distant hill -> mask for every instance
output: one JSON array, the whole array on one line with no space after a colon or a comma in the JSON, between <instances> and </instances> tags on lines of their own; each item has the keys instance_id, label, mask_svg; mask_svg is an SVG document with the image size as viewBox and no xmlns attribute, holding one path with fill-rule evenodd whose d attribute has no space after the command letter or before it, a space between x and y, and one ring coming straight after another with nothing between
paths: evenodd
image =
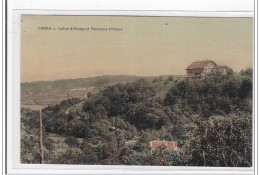
<instances>
[{"instance_id":1,"label":"distant hill","mask_svg":"<svg viewBox=\"0 0 260 175\"><path fill-rule=\"evenodd\" d=\"M82 99L87 98L87 94L90 93L94 94L105 88L119 83L124 84L133 82L141 78L143 78L149 81L157 80L161 79L161 80L169 78L167 77L172 77L172 79L176 79L177 76L171 76L167 75L161 76L156 76L144 77L138 76L116 75L105 75L103 76L99 76L87 78L69 79L64 80L48 81L42 81L25 83L21 83L21 106L26 108L37 109L51 105L56 104L63 100L70 98L78 98Z\"/></svg>"},{"instance_id":2,"label":"distant hill","mask_svg":"<svg viewBox=\"0 0 260 175\"><path fill-rule=\"evenodd\" d=\"M67 79L51 81L39 81L35 82L21 83L21 92L22 94L35 93L45 93L51 90L64 90L72 88L83 87L90 87L92 86L98 88L113 85L117 83L123 83L132 82L138 79L143 78L150 80L151 80L157 77L155 76L148 76L146 77L138 76L118 75L102 75L104 76L99 76L87 78ZM165 78L169 76L170 75L164 75L159 77ZM173 75L174 78L176 79L177 76Z\"/></svg>"},{"instance_id":3,"label":"distant hill","mask_svg":"<svg viewBox=\"0 0 260 175\"><path fill-rule=\"evenodd\" d=\"M136 80L140 78L141 77L135 76L117 75L113 76L109 75L105 75L103 76L99 76L87 78L69 79L50 81L41 81L25 83L21 83L21 92L22 94L31 93L45 93L51 90L61 90L79 87L88 87L93 86L98 87L117 83L121 82L122 83L131 82Z\"/></svg>"}]
</instances>

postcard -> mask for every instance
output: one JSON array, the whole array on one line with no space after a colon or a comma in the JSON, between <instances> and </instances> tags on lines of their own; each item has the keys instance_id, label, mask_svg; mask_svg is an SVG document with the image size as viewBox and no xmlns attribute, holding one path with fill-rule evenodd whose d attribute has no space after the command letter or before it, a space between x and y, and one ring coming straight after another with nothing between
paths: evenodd
<instances>
[{"instance_id":1,"label":"postcard","mask_svg":"<svg viewBox=\"0 0 260 175\"><path fill-rule=\"evenodd\" d=\"M235 167L252 167L252 130L253 62L253 18L229 17L122 16L56 15L21 15L21 22L20 76L21 82L20 115L20 163L25 164L115 165L162 166Z\"/></svg>"}]
</instances>

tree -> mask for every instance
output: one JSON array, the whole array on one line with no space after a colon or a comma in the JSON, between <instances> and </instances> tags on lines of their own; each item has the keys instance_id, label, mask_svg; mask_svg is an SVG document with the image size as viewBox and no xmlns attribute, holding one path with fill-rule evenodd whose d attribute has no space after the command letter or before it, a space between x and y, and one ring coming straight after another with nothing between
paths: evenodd
<instances>
[{"instance_id":1,"label":"tree","mask_svg":"<svg viewBox=\"0 0 260 175\"><path fill-rule=\"evenodd\" d=\"M189 139L185 148L187 150L186 154L192 156L188 163L189 165L198 166L215 166L238 167L246 167L252 165L252 134L251 116L247 114L238 115L234 114L226 117L217 116L202 120L198 120L197 124L197 128L194 132Z\"/></svg>"}]
</instances>

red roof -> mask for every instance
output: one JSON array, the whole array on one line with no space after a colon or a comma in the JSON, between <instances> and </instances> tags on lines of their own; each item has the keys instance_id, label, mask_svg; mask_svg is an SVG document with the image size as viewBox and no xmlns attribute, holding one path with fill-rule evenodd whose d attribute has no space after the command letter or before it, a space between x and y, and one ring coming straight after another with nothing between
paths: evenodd
<instances>
[{"instance_id":1,"label":"red roof","mask_svg":"<svg viewBox=\"0 0 260 175\"><path fill-rule=\"evenodd\" d=\"M227 66L223 65L218 65L220 66L215 66L216 69L223 68L229 68Z\"/></svg>"},{"instance_id":2,"label":"red roof","mask_svg":"<svg viewBox=\"0 0 260 175\"><path fill-rule=\"evenodd\" d=\"M165 146L169 148L177 148L178 146L178 142L174 141L151 141L148 146L150 148L154 148L162 146Z\"/></svg>"},{"instance_id":3,"label":"red roof","mask_svg":"<svg viewBox=\"0 0 260 175\"><path fill-rule=\"evenodd\" d=\"M194 62L189 66L185 69L187 70L194 69L201 69L205 67L208 63L212 62L216 65L217 64L213 61L209 60L204 60L206 61L202 61Z\"/></svg>"}]
</instances>

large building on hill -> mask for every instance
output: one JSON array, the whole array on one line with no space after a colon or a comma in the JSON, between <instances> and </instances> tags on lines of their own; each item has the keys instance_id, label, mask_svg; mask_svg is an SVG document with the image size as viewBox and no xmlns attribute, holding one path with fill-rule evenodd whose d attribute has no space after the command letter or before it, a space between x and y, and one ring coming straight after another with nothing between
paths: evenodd
<instances>
[{"instance_id":1,"label":"large building on hill","mask_svg":"<svg viewBox=\"0 0 260 175\"><path fill-rule=\"evenodd\" d=\"M201 80L205 78L208 75L214 73L219 72L224 75L227 74L228 67L224 65L217 65L214 61L210 60L203 60L205 61L200 61L194 62L186 68L186 79L190 80L191 81Z\"/></svg>"}]
</instances>

